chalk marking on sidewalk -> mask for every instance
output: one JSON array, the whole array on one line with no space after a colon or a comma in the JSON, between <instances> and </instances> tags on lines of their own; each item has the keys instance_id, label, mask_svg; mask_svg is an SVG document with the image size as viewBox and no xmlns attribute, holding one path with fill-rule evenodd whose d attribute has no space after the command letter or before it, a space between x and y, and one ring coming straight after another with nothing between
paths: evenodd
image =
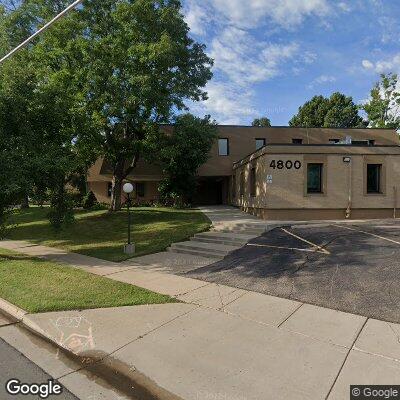
<instances>
[{"instance_id":1,"label":"chalk marking on sidewalk","mask_svg":"<svg viewBox=\"0 0 400 400\"><path fill-rule=\"evenodd\" d=\"M310 245L314 248L316 248L321 252L325 254L331 254L329 251L318 245L293 233L289 231L284 228L280 228L281 230L290 235L298 239L299 240L304 242Z\"/></svg>"},{"instance_id":2,"label":"chalk marking on sidewalk","mask_svg":"<svg viewBox=\"0 0 400 400\"><path fill-rule=\"evenodd\" d=\"M400 242L395 240L378 235L373 233L357 229L344 226L337 224L334 225L342 228L345 229L347 229L353 231L359 232L384 240L400 245Z\"/></svg>"}]
</instances>

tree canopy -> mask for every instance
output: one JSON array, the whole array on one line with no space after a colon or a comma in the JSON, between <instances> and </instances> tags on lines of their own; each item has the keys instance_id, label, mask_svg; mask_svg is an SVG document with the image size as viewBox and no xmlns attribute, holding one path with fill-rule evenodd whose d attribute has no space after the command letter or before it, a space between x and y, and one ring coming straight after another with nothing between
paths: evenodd
<instances>
[{"instance_id":1,"label":"tree canopy","mask_svg":"<svg viewBox=\"0 0 400 400\"><path fill-rule=\"evenodd\" d=\"M387 128L400 129L400 96L399 83L397 74L382 74L380 82L376 83L370 92L370 96L367 102L363 104L362 109L366 112L369 122L369 126L375 128Z\"/></svg>"},{"instance_id":2,"label":"tree canopy","mask_svg":"<svg viewBox=\"0 0 400 400\"><path fill-rule=\"evenodd\" d=\"M185 100L197 101L207 98L203 88L212 75L211 70L212 60L205 55L205 46L190 38L189 29L183 17L179 0L85 0L81 6L60 20L25 49L7 61L0 70L0 111L3 115L0 128L0 142L6 142L10 151L6 156L14 162L16 168L10 168L17 177L18 166L24 179L30 178L30 183L13 181L14 192L30 187L53 192L53 209L59 209L60 223L68 206L62 203L66 198L65 187L74 175L83 172L99 156L103 156L111 163L113 170L112 210L121 208L121 188L123 181L134 169L146 146L146 141L161 122L169 122L177 111L185 109ZM26 0L20 3L14 1L8 9L1 8L0 33L0 49L4 54L31 34L71 3L69 0Z\"/></svg>"},{"instance_id":3,"label":"tree canopy","mask_svg":"<svg viewBox=\"0 0 400 400\"><path fill-rule=\"evenodd\" d=\"M198 168L209 159L211 148L217 137L217 131L216 122L211 120L209 116L202 118L196 117L190 114L184 114L177 117L174 121L172 132L163 132L155 131L148 141L149 151L147 152L148 161L160 165L165 177L162 181L159 188L161 200L168 205L181 206L190 203L193 195L196 189L196 181L195 179Z\"/></svg>"},{"instance_id":4,"label":"tree canopy","mask_svg":"<svg viewBox=\"0 0 400 400\"><path fill-rule=\"evenodd\" d=\"M253 120L252 125L252 126L263 127L271 127L271 123L269 118L265 117L260 117L262 118L257 118Z\"/></svg>"},{"instance_id":5,"label":"tree canopy","mask_svg":"<svg viewBox=\"0 0 400 400\"><path fill-rule=\"evenodd\" d=\"M68 197L65 192L65 187L72 175L85 169L95 158L94 154L87 158L88 152L81 151L84 143L92 143L92 139L85 136L91 132L91 121L87 119L79 94L74 85L78 82L73 75L66 72L75 58L70 53L68 44L75 34L74 21L70 18L66 18L45 34L35 43L31 44L6 61L0 68L0 142L4 145L0 162L7 162L9 174L4 171L2 178L4 186L9 188L7 198L3 198L3 207L14 204L28 196L32 196L37 190L49 192L52 205L52 220L59 228L63 223L69 208L67 204ZM9 12L2 10L0 34L0 52L4 54L36 30L41 23L48 20L58 11L54 2L38 1L26 1L16 10ZM66 47L62 57L54 50L55 44ZM56 6L61 9L62 5L60 0Z\"/></svg>"},{"instance_id":6,"label":"tree canopy","mask_svg":"<svg viewBox=\"0 0 400 400\"><path fill-rule=\"evenodd\" d=\"M352 97L336 92L328 98L321 95L315 96L300 107L297 114L289 121L289 125L296 127L314 127L341 128L365 127L366 123L358 113L358 107L353 101Z\"/></svg>"},{"instance_id":7,"label":"tree canopy","mask_svg":"<svg viewBox=\"0 0 400 400\"><path fill-rule=\"evenodd\" d=\"M82 92L91 119L99 126L98 139L100 153L111 163L113 171L112 210L118 210L121 205L121 188L123 180L133 171L144 147L149 134L159 122L168 122L175 112L185 108L185 101L189 99L196 101L206 99L206 94L202 89L212 75L210 69L213 61L205 55L205 46L194 41L189 35L189 29L183 17L180 2L176 0L101 0L87 0L78 14L80 26L80 37L76 44L80 52L81 64L78 71L82 84Z\"/></svg>"}]
</instances>

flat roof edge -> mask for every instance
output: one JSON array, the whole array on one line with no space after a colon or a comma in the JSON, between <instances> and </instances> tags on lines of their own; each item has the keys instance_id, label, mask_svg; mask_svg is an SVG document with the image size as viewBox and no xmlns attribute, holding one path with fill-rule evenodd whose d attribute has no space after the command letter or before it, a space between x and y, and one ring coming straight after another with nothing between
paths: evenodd
<instances>
[{"instance_id":1,"label":"flat roof edge","mask_svg":"<svg viewBox=\"0 0 400 400\"><path fill-rule=\"evenodd\" d=\"M269 147L292 147L290 148L297 147L301 148L306 147L320 147L339 148L343 147L348 149L351 148L366 148L370 149L389 148L400 148L400 145L375 145L371 146L371 145L336 144L304 144L282 143L283 144L275 143L267 144L237 161L233 162L233 166L240 163L244 162L251 157L257 153ZM264 153L260 153L260 157L261 155Z\"/></svg>"},{"instance_id":2,"label":"flat roof edge","mask_svg":"<svg viewBox=\"0 0 400 400\"><path fill-rule=\"evenodd\" d=\"M340 130L381 130L398 131L394 128L381 128L361 127L350 127L352 128L344 127L306 127L300 126L300 127L280 125L276 125L267 127L248 125L223 124L217 124L217 127L221 127L244 128L267 129L274 128L297 129L316 129L323 130L321 129ZM163 123L158 126L174 126L174 124L170 123Z\"/></svg>"}]
</instances>

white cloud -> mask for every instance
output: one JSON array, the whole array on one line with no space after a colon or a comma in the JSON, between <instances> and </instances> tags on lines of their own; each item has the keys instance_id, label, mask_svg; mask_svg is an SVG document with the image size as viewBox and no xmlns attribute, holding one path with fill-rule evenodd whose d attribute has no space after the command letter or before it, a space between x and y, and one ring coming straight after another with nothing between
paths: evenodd
<instances>
[{"instance_id":1,"label":"white cloud","mask_svg":"<svg viewBox=\"0 0 400 400\"><path fill-rule=\"evenodd\" d=\"M299 74L305 65L314 63L318 56L310 51L303 51L298 43L292 40L275 42L260 38L253 29L268 26L268 33L285 29L292 30L309 17L316 17L320 19L317 23L321 25L327 24L326 17L342 10L328 0L204 0L184 0L184 10L185 18L193 34L203 36L207 44L208 53L214 60L214 77L206 89L209 99L203 103L191 104L191 110L201 113L209 113L221 123L236 123L260 114L251 105L254 100L254 85L271 79L284 73Z\"/></svg>"},{"instance_id":2,"label":"white cloud","mask_svg":"<svg viewBox=\"0 0 400 400\"><path fill-rule=\"evenodd\" d=\"M338 8L345 12L350 12L351 10L351 8L349 4L343 1L342 1L337 4Z\"/></svg>"},{"instance_id":3,"label":"white cloud","mask_svg":"<svg viewBox=\"0 0 400 400\"><path fill-rule=\"evenodd\" d=\"M311 64L315 62L317 58L317 55L315 53L308 51L307 51L302 54L302 60L303 60L305 64Z\"/></svg>"},{"instance_id":4,"label":"white cloud","mask_svg":"<svg viewBox=\"0 0 400 400\"><path fill-rule=\"evenodd\" d=\"M190 107L192 111L201 114L209 114L221 124L239 124L245 118L258 116L258 111L251 106L253 94L249 88L245 90L236 88L228 82L218 82L210 81L205 90L208 92L208 100L200 103L195 103Z\"/></svg>"},{"instance_id":5,"label":"white cloud","mask_svg":"<svg viewBox=\"0 0 400 400\"><path fill-rule=\"evenodd\" d=\"M325 75L321 75L315 79L315 83L321 84L323 83L332 82L336 81L336 78L333 76Z\"/></svg>"},{"instance_id":6,"label":"white cloud","mask_svg":"<svg viewBox=\"0 0 400 400\"><path fill-rule=\"evenodd\" d=\"M400 70L400 53L397 54L391 58L386 60L379 60L374 63L369 60L366 59L362 61L362 66L365 68L363 69L372 70L377 73L399 72Z\"/></svg>"},{"instance_id":7,"label":"white cloud","mask_svg":"<svg viewBox=\"0 0 400 400\"><path fill-rule=\"evenodd\" d=\"M185 19L190 28L192 33L203 36L206 34L206 30L207 22L209 18L208 14L207 9L204 5L200 5L192 0L188 0L185 4L184 11Z\"/></svg>"},{"instance_id":8,"label":"white cloud","mask_svg":"<svg viewBox=\"0 0 400 400\"><path fill-rule=\"evenodd\" d=\"M370 61L366 59L362 61L362 66L366 69L372 69L374 68L374 64Z\"/></svg>"},{"instance_id":9,"label":"white cloud","mask_svg":"<svg viewBox=\"0 0 400 400\"><path fill-rule=\"evenodd\" d=\"M311 82L308 86L309 89L313 88L317 85L318 85L335 82L337 78L331 75L320 75Z\"/></svg>"},{"instance_id":10,"label":"white cloud","mask_svg":"<svg viewBox=\"0 0 400 400\"><path fill-rule=\"evenodd\" d=\"M287 28L301 23L305 17L314 15L321 17L328 15L331 9L327 0L249 0L245 1L241 0L204 0L215 8L215 10L228 19L230 23L240 27L253 27L257 26L261 23L265 24L270 20L278 24Z\"/></svg>"},{"instance_id":11,"label":"white cloud","mask_svg":"<svg viewBox=\"0 0 400 400\"><path fill-rule=\"evenodd\" d=\"M210 48L210 56L215 60L214 69L216 77L206 88L209 98L203 105L203 111L215 116L220 123L237 123L251 116L256 117L259 113L251 105L254 94L252 86L257 83L266 81L281 74L286 65L295 62L299 58L304 64L303 55L299 50L299 46L296 42L286 43L272 43L259 41L247 31L233 26L227 26L220 35L212 40ZM307 58L311 58L310 53Z\"/></svg>"},{"instance_id":12,"label":"white cloud","mask_svg":"<svg viewBox=\"0 0 400 400\"><path fill-rule=\"evenodd\" d=\"M264 81L276 76L280 73L280 64L293 58L298 54L299 47L296 43L280 44L274 44L263 42L259 42L247 32L244 30L233 27L229 27L224 30L220 36L212 41L210 55L215 61L215 70L219 71L226 75L235 85L245 86L254 83Z\"/></svg>"}]
</instances>

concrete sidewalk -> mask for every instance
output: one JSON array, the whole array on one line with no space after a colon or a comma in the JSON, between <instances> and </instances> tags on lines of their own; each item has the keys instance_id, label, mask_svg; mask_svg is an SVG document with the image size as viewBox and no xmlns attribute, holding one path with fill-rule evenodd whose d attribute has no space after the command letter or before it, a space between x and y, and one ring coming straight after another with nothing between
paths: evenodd
<instances>
[{"instance_id":1,"label":"concrete sidewalk","mask_svg":"<svg viewBox=\"0 0 400 400\"><path fill-rule=\"evenodd\" d=\"M173 275L151 268L151 264L140 265L138 259L129 264L110 263L78 255L60 254L54 249L17 242L3 241L0 246L28 254L64 262L87 271L177 297L185 303L48 313L25 315L24 319L54 342L76 354L94 359L117 370L139 372L151 380L154 384L183 399L337 399L349 398L349 384L400 384L400 326L355 315L243 290ZM0 337L14 346L52 375L48 370L52 370L64 385L80 398L89 399L90 386L76 384L88 373L85 368L77 370L59 364L53 351L24 338L15 325L0 327ZM103 399L114 399L106 389ZM86 340L65 340L68 338L86 338ZM153 255L153 260L161 264L159 258Z\"/></svg>"}]
</instances>

